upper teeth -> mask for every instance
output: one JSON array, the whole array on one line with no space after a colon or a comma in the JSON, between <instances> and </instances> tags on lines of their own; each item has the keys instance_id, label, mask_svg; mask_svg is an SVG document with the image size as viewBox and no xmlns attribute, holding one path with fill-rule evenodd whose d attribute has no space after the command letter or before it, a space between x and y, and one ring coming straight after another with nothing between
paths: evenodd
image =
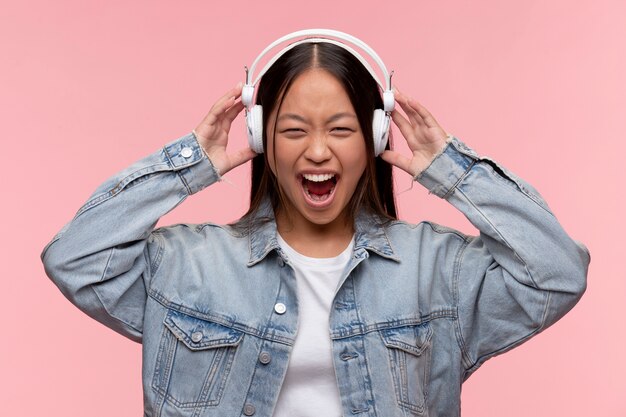
<instances>
[{"instance_id":1,"label":"upper teeth","mask_svg":"<svg viewBox=\"0 0 626 417\"><path fill-rule=\"evenodd\" d=\"M326 181L334 177L336 175L334 174L321 174L317 175L313 174L303 174L303 176L306 180L316 182L321 182Z\"/></svg>"}]
</instances>

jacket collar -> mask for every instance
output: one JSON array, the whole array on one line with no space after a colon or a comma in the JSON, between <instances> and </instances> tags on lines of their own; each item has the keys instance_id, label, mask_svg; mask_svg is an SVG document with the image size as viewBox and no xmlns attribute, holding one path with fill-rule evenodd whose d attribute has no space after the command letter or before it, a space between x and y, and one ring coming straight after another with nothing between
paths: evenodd
<instances>
[{"instance_id":1,"label":"jacket collar","mask_svg":"<svg viewBox=\"0 0 626 417\"><path fill-rule=\"evenodd\" d=\"M250 252L248 266L252 266L263 260L270 252L275 251L282 253L277 238L277 228L273 210L270 202L267 198L250 220L250 226L248 235ZM399 262L399 258L395 254L387 236L385 227L379 217L375 215L362 211L355 217L355 239L354 252L363 249L385 258Z\"/></svg>"}]
</instances>

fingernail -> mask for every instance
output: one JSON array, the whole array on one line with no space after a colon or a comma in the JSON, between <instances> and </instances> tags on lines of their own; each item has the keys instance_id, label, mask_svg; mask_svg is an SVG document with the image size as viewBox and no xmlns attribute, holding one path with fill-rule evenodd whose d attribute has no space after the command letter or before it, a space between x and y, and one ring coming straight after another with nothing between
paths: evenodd
<instances>
[{"instance_id":1,"label":"fingernail","mask_svg":"<svg viewBox=\"0 0 626 417\"><path fill-rule=\"evenodd\" d=\"M237 89L241 88L243 85L243 84L240 80L236 86Z\"/></svg>"}]
</instances>

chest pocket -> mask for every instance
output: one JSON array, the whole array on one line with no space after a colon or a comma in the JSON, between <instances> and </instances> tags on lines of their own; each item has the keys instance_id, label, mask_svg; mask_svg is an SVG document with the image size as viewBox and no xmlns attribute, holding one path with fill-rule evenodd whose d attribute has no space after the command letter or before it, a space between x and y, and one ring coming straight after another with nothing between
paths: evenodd
<instances>
[{"instance_id":1,"label":"chest pocket","mask_svg":"<svg viewBox=\"0 0 626 417\"><path fill-rule=\"evenodd\" d=\"M165 318L152 385L153 389L166 401L179 408L201 408L218 404L225 387L237 346L243 338L243 332L215 323L199 319L171 309Z\"/></svg>"},{"instance_id":2,"label":"chest pocket","mask_svg":"<svg viewBox=\"0 0 626 417\"><path fill-rule=\"evenodd\" d=\"M399 406L416 415L424 415L426 407L427 389L429 381L433 331L429 323L420 325L381 330L381 336L388 351L390 367L397 399Z\"/></svg>"}]
</instances>

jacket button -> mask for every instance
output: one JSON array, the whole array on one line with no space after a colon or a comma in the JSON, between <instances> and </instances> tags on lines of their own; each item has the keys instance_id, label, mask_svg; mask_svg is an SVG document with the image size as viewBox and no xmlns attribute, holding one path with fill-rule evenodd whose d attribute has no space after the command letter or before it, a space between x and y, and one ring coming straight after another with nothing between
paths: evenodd
<instances>
[{"instance_id":1,"label":"jacket button","mask_svg":"<svg viewBox=\"0 0 626 417\"><path fill-rule=\"evenodd\" d=\"M262 352L259 357L259 361L263 364L265 365L271 362L271 354L268 352Z\"/></svg>"},{"instance_id":2,"label":"jacket button","mask_svg":"<svg viewBox=\"0 0 626 417\"><path fill-rule=\"evenodd\" d=\"M278 260L278 264L281 268L285 266L285 263L283 259L279 257Z\"/></svg>"},{"instance_id":3,"label":"jacket button","mask_svg":"<svg viewBox=\"0 0 626 417\"><path fill-rule=\"evenodd\" d=\"M244 406L244 410L243 411L246 416L252 416L255 412L256 411L254 406L253 405L248 403Z\"/></svg>"},{"instance_id":4,"label":"jacket button","mask_svg":"<svg viewBox=\"0 0 626 417\"><path fill-rule=\"evenodd\" d=\"M198 332L194 332L191 336L192 341L195 343L196 343L200 342L203 338L203 333L199 331Z\"/></svg>"},{"instance_id":5,"label":"jacket button","mask_svg":"<svg viewBox=\"0 0 626 417\"><path fill-rule=\"evenodd\" d=\"M274 309L277 314L284 314L286 311L286 306L282 303L277 303L276 305L275 303Z\"/></svg>"},{"instance_id":6,"label":"jacket button","mask_svg":"<svg viewBox=\"0 0 626 417\"><path fill-rule=\"evenodd\" d=\"M192 156L193 152L191 148L187 147L186 147L181 150L180 155L185 158L188 158Z\"/></svg>"}]
</instances>

